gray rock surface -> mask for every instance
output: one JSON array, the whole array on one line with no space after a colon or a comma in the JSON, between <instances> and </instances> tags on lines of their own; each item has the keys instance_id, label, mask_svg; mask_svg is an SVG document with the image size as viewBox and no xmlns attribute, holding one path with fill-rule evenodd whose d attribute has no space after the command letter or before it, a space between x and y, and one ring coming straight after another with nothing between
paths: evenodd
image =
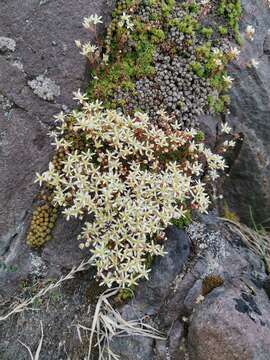
<instances>
[{"instance_id":1,"label":"gray rock surface","mask_svg":"<svg viewBox=\"0 0 270 360\"><path fill-rule=\"evenodd\" d=\"M244 134L244 144L228 178L225 183L225 198L228 202L231 208L235 210L240 217L242 221L251 224L250 208L257 223L264 222L264 225L269 225L270 199L270 123L269 119L270 115L270 62L269 53L270 9L267 1L256 0L252 1L246 0L242 0L243 15L241 22L241 30L243 37L247 25L252 25L255 29L254 41L244 40L243 46L240 58L232 68L231 73L235 80L234 85L231 91L231 112L230 121L234 124L236 129ZM257 67L250 66L251 58L259 62Z\"/></svg>"},{"instance_id":2,"label":"gray rock surface","mask_svg":"<svg viewBox=\"0 0 270 360\"><path fill-rule=\"evenodd\" d=\"M187 231L194 251L183 265L182 261L179 273L170 282L166 298L160 298L157 291L155 297L150 298L153 303L158 305L151 314L151 320L165 336L166 340L152 341L153 355L151 355L148 344L145 352L141 350L139 359L144 359L147 355L149 360L177 360L181 359L198 360L224 360L239 359L243 360L260 359L265 360L270 357L270 329L269 312L270 302L263 284L267 277L259 257L244 246L239 235L212 216L207 216L192 224ZM128 319L137 316L150 315L145 305L148 301L148 294L147 287L151 289L155 282L154 278L139 287L134 300L123 307L122 314ZM119 340L115 340L114 347L125 360L132 360L134 355L131 349L136 348L138 339L126 338ZM203 296L202 283L206 277L212 275L219 276L224 279L224 283ZM153 273L159 272L160 267L156 267L157 263L153 266ZM185 237L181 237L181 243L185 243ZM160 283L162 293L164 283Z\"/></svg>"},{"instance_id":3,"label":"gray rock surface","mask_svg":"<svg viewBox=\"0 0 270 360\"><path fill-rule=\"evenodd\" d=\"M264 290L256 288L256 294L254 294L240 281L234 280L224 288L217 289L211 292L202 305L199 305L192 316L191 322L189 327L188 342L189 356L190 360L233 360L237 359L246 360L254 359L263 360L268 360L270 355L270 321L269 317L270 303Z\"/></svg>"},{"instance_id":4,"label":"gray rock surface","mask_svg":"<svg viewBox=\"0 0 270 360\"><path fill-rule=\"evenodd\" d=\"M5 272L0 265L0 294L13 291L19 284L19 279L23 279L32 273L31 252L25 244L25 236L30 220L33 202L39 187L33 184L35 173L45 170L53 150L47 134L53 122L53 116L63 110L72 109L74 105L72 93L79 88L84 88L88 81L86 61L80 54L74 43L75 39L91 40L91 35L80 25L85 16L96 13L104 16L105 24L109 17L112 4L102 0L93 2L84 0L57 0L52 1L26 0L2 0L0 6L0 166L0 263L5 262L7 266L15 266L19 269L12 273ZM77 247L75 224L62 224L61 219L55 230L55 244L58 248L48 246L43 254L37 254L46 265L47 273L60 271L61 267L70 267L71 263L84 256Z\"/></svg>"},{"instance_id":5,"label":"gray rock surface","mask_svg":"<svg viewBox=\"0 0 270 360\"><path fill-rule=\"evenodd\" d=\"M121 310L126 317L132 317L132 314L138 314L142 316L146 315L152 315L158 312L162 303L164 302L170 292L171 285L176 276L180 273L183 267L190 255L190 242L186 233L182 230L180 230L175 227L170 227L167 231L168 240L166 246L167 256L158 258L155 260L153 269L150 275L150 281L141 282L138 286L136 293L136 296L132 303L132 306L128 305Z\"/></svg>"}]
</instances>

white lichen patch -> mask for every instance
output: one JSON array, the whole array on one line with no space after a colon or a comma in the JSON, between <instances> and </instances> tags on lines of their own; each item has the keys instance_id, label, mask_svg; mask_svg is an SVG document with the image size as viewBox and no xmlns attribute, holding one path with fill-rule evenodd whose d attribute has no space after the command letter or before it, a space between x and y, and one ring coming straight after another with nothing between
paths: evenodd
<instances>
[{"instance_id":1,"label":"white lichen patch","mask_svg":"<svg viewBox=\"0 0 270 360\"><path fill-rule=\"evenodd\" d=\"M226 256L226 248L224 239L219 231L209 231L205 225L194 221L187 229L188 234L196 248L196 252L199 257L206 259L207 267L205 275L209 275L214 273L218 274L222 272L222 263Z\"/></svg>"},{"instance_id":2,"label":"white lichen patch","mask_svg":"<svg viewBox=\"0 0 270 360\"><path fill-rule=\"evenodd\" d=\"M33 275L40 276L44 275L44 274L46 270L46 266L42 259L38 256L32 253L31 254L31 272Z\"/></svg>"},{"instance_id":3,"label":"white lichen patch","mask_svg":"<svg viewBox=\"0 0 270 360\"><path fill-rule=\"evenodd\" d=\"M11 101L3 95L1 93L0 95L0 109L5 110L3 111L7 111L11 110L12 106L13 106L13 102Z\"/></svg>"},{"instance_id":4,"label":"white lichen patch","mask_svg":"<svg viewBox=\"0 0 270 360\"><path fill-rule=\"evenodd\" d=\"M0 52L4 52L9 51L14 52L16 48L16 44L15 40L12 39L7 37L0 37Z\"/></svg>"},{"instance_id":5,"label":"white lichen patch","mask_svg":"<svg viewBox=\"0 0 270 360\"><path fill-rule=\"evenodd\" d=\"M56 97L60 95L60 87L52 80L42 75L40 75L34 79L30 81L28 81L28 84L36 95L45 100L52 101Z\"/></svg>"},{"instance_id":6,"label":"white lichen patch","mask_svg":"<svg viewBox=\"0 0 270 360\"><path fill-rule=\"evenodd\" d=\"M13 62L12 65L13 66L17 68L18 70L23 71L24 71L24 67L22 62L19 60L17 60Z\"/></svg>"}]
</instances>

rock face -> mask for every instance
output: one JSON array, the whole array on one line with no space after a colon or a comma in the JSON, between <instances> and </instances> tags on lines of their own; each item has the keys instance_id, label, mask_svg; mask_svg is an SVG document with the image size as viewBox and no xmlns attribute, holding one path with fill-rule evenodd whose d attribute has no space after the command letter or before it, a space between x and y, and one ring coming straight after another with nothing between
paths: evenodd
<instances>
[{"instance_id":1,"label":"rock face","mask_svg":"<svg viewBox=\"0 0 270 360\"><path fill-rule=\"evenodd\" d=\"M270 352L270 330L268 318L268 314L270 309L270 303L264 290L256 289L256 294L252 294L243 287L241 282L234 280L231 286L213 291L207 298L202 305L195 310L189 329L188 342L190 359L199 360L210 359L208 360L221 359L239 359L243 360L256 359L268 359Z\"/></svg>"},{"instance_id":2,"label":"rock face","mask_svg":"<svg viewBox=\"0 0 270 360\"><path fill-rule=\"evenodd\" d=\"M247 360L256 359L267 360L270 356L270 323L269 318L270 302L263 285L267 277L258 257L243 246L238 235L233 232L213 217L208 216L192 224L188 230L189 238L187 245L192 244L198 255L184 262L184 258L179 257L179 267L180 271L167 286L166 290L160 287L160 292L166 293L166 298L159 296L158 291L155 296L150 299L155 308L150 309L144 305L148 302L148 290L156 287L155 282L156 272L160 271L156 263L153 268L153 278L148 282L141 285L134 300L130 304L123 306L122 313L127 317L149 315L166 337L166 341L159 340L145 343L141 341L142 346L139 353L135 353L135 349L139 349L138 339L125 338L120 340L116 339L113 348L126 360L136 359L163 360L167 359L176 360L184 359L195 360L229 360L236 359ZM224 279L224 283L216 287L209 281L218 275ZM184 246L186 234L180 236L179 240ZM209 293L204 293L206 280Z\"/></svg>"},{"instance_id":3,"label":"rock face","mask_svg":"<svg viewBox=\"0 0 270 360\"><path fill-rule=\"evenodd\" d=\"M244 134L244 142L240 153L225 184L225 197L231 206L241 218L241 220L247 223L251 224L250 208L257 223L264 222L264 225L269 225L270 197L270 160L269 156L270 150L270 124L269 120L270 108L270 90L269 86L270 78L269 46L270 42L270 9L267 1L256 0L252 1L246 0L242 0L243 15L241 22L241 30L243 37L247 25L251 25L256 29L253 42L245 40L243 46L240 58L231 70L232 75L235 79L231 94L232 103L230 121L235 124L236 129ZM257 67L250 66L251 59L258 61Z\"/></svg>"},{"instance_id":4,"label":"rock face","mask_svg":"<svg viewBox=\"0 0 270 360\"><path fill-rule=\"evenodd\" d=\"M8 266L16 266L18 270L9 274L0 267L1 292L12 291L18 284L18 278L23 278L35 270L35 262L30 260L38 257L43 266L56 272L63 266L69 266L72 261L81 257L76 241L76 224L68 224L64 231L60 220L55 230L59 252L49 245L42 257L30 251L25 245L25 234L29 224L33 201L37 192L37 186L33 184L35 173L46 169L52 150L49 138L47 134L53 123L53 115L73 108L72 93L79 88L84 88L88 81L86 63L73 42L77 39L91 40L90 34L82 27L81 23L84 16L95 13L105 15L105 24L111 11L111 5L105 1L91 2L84 0L75 1L70 0L50 1L28 0L23 2L16 0L7 1L2 0L0 6L0 164L0 256Z\"/></svg>"}]
</instances>

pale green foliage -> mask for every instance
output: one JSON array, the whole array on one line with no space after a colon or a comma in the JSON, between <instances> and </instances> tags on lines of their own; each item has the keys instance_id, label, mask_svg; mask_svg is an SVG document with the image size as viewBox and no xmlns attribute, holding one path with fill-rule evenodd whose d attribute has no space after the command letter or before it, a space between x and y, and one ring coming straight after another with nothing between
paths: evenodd
<instances>
[{"instance_id":1,"label":"pale green foliage","mask_svg":"<svg viewBox=\"0 0 270 360\"><path fill-rule=\"evenodd\" d=\"M99 102L88 103L85 95L78 93L76 97L82 105L81 111L74 111L69 117L62 114L57 119L60 123L53 134L55 147L65 149L66 158L62 160L62 170L57 170L51 162L48 171L38 176L38 180L54 188L54 202L63 208L63 212L67 219L71 217L80 218L84 215L92 214L94 220L86 222L79 238L81 248L89 248L92 253L98 276L102 279L101 283L110 287L114 282L123 287L136 285L139 278L147 278L149 270L146 265L146 255L164 255L162 242L165 238L164 230L170 224L172 219L185 216L186 211L195 208L201 212L206 212L210 202L204 183L200 179L206 164L209 170L209 177L217 178L219 170L226 168L222 156L213 153L196 139L197 131L192 129L184 131L163 112L158 113L166 127L162 128L153 125L146 114L137 113L131 118L112 110L104 110ZM78 151L67 135L72 132L85 138L85 149Z\"/></svg>"}]
</instances>

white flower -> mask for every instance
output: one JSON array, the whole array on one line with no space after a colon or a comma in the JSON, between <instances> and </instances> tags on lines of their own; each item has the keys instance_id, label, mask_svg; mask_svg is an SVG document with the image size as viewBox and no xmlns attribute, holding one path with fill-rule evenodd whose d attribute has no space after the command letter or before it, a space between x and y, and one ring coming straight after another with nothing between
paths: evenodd
<instances>
[{"instance_id":1,"label":"white flower","mask_svg":"<svg viewBox=\"0 0 270 360\"><path fill-rule=\"evenodd\" d=\"M234 140L230 140L228 141L227 139L225 142L224 140L223 146L228 148L231 147L235 147L236 143Z\"/></svg>"},{"instance_id":2,"label":"white flower","mask_svg":"<svg viewBox=\"0 0 270 360\"><path fill-rule=\"evenodd\" d=\"M54 117L56 121L61 123L65 123L66 117L66 116L62 110L60 113L54 116Z\"/></svg>"},{"instance_id":3,"label":"white flower","mask_svg":"<svg viewBox=\"0 0 270 360\"><path fill-rule=\"evenodd\" d=\"M91 54L95 53L98 48L97 46L93 45L89 42L88 42L82 45L82 51L80 53L84 56L89 56Z\"/></svg>"},{"instance_id":4,"label":"white flower","mask_svg":"<svg viewBox=\"0 0 270 360\"><path fill-rule=\"evenodd\" d=\"M105 54L103 54L102 60L104 64L107 64L109 60L109 55Z\"/></svg>"},{"instance_id":5,"label":"white flower","mask_svg":"<svg viewBox=\"0 0 270 360\"><path fill-rule=\"evenodd\" d=\"M215 56L219 56L222 55L222 51L218 48L213 48L213 53Z\"/></svg>"},{"instance_id":6,"label":"white flower","mask_svg":"<svg viewBox=\"0 0 270 360\"><path fill-rule=\"evenodd\" d=\"M215 66L216 65L219 67L221 67L223 64L221 60L222 59L214 59Z\"/></svg>"},{"instance_id":7,"label":"white flower","mask_svg":"<svg viewBox=\"0 0 270 360\"><path fill-rule=\"evenodd\" d=\"M221 126L221 131L226 134L229 134L230 133L232 129L231 128L228 124L227 121L226 123L222 123Z\"/></svg>"},{"instance_id":8,"label":"white flower","mask_svg":"<svg viewBox=\"0 0 270 360\"><path fill-rule=\"evenodd\" d=\"M82 45L80 40L75 40L75 45L79 48L81 48Z\"/></svg>"},{"instance_id":9,"label":"white flower","mask_svg":"<svg viewBox=\"0 0 270 360\"><path fill-rule=\"evenodd\" d=\"M239 57L240 51L237 47L234 47L230 49L229 53L233 58L237 59Z\"/></svg>"},{"instance_id":10,"label":"white flower","mask_svg":"<svg viewBox=\"0 0 270 360\"><path fill-rule=\"evenodd\" d=\"M253 58L252 58L250 62L251 66L255 67L253 68L258 68L258 66L260 62L257 60Z\"/></svg>"},{"instance_id":11,"label":"white flower","mask_svg":"<svg viewBox=\"0 0 270 360\"><path fill-rule=\"evenodd\" d=\"M43 174L39 174L37 171L36 175L36 179L34 180L35 184L37 181L41 187L42 183L46 181L46 176Z\"/></svg>"},{"instance_id":12,"label":"white flower","mask_svg":"<svg viewBox=\"0 0 270 360\"><path fill-rule=\"evenodd\" d=\"M253 41L255 32L255 28L253 26L249 25L246 27L245 34L247 38L248 39L252 41Z\"/></svg>"},{"instance_id":13,"label":"white flower","mask_svg":"<svg viewBox=\"0 0 270 360\"><path fill-rule=\"evenodd\" d=\"M200 294L196 299L196 304L199 304L203 302L205 298L204 296Z\"/></svg>"},{"instance_id":14,"label":"white flower","mask_svg":"<svg viewBox=\"0 0 270 360\"><path fill-rule=\"evenodd\" d=\"M86 29L89 29L93 26L91 25L96 25L103 22L101 21L102 17L103 16L99 16L96 14L94 15L92 15L89 17L84 18L83 25Z\"/></svg>"},{"instance_id":15,"label":"white flower","mask_svg":"<svg viewBox=\"0 0 270 360\"><path fill-rule=\"evenodd\" d=\"M82 94L80 90L79 88L77 92L73 92L74 97L72 98L75 100L79 101L80 104L83 104L86 100L87 102L88 98L86 94Z\"/></svg>"},{"instance_id":16,"label":"white flower","mask_svg":"<svg viewBox=\"0 0 270 360\"><path fill-rule=\"evenodd\" d=\"M216 170L210 170L209 174L210 178L214 181L218 178L219 178L219 175Z\"/></svg>"},{"instance_id":17,"label":"white flower","mask_svg":"<svg viewBox=\"0 0 270 360\"><path fill-rule=\"evenodd\" d=\"M223 75L223 77L222 77L225 83L228 87L229 88L231 88L232 84L234 79L232 77Z\"/></svg>"},{"instance_id":18,"label":"white flower","mask_svg":"<svg viewBox=\"0 0 270 360\"><path fill-rule=\"evenodd\" d=\"M121 27L125 27L124 26L128 29L132 31L134 27L134 25L131 21L130 18L131 20L131 15L128 15L124 12L121 17L119 23L118 21L118 25Z\"/></svg>"}]
</instances>

